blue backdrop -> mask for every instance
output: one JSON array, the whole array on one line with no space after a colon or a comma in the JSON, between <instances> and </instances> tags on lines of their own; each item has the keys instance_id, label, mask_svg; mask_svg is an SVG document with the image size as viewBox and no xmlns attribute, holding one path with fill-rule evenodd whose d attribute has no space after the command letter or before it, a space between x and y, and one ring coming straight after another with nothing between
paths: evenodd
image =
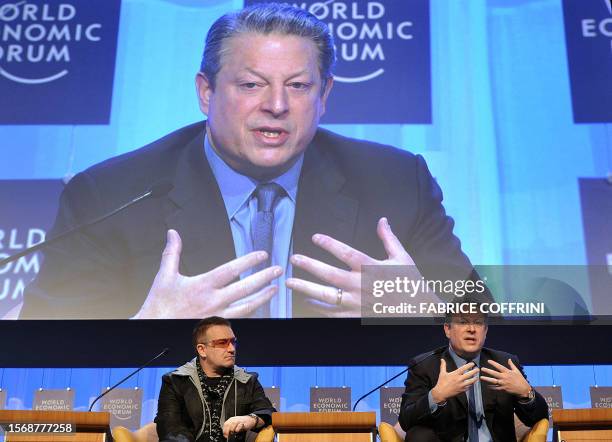
<instances>
[{"instance_id":1,"label":"blue backdrop","mask_svg":"<svg viewBox=\"0 0 612 442\"><path fill-rule=\"evenodd\" d=\"M348 135L386 143L423 154L444 191L447 210L456 220L456 230L472 260L478 264L584 264L585 256L577 177L603 176L611 169L612 131L609 124L573 124L572 109L561 0L477 0L467 1L433 0L430 5L431 33L432 125L327 125L330 129ZM194 77L200 61L204 38L212 21L227 10L240 7L242 1L123 0L121 10L110 125L54 125L0 126L0 179L60 178L81 170L104 159L137 148L181 126L202 119L195 96ZM81 85L83 95L96 88L95 81ZM13 105L0 97L1 107ZM376 105L385 103L382 95Z\"/></svg>"},{"instance_id":2,"label":"blue backdrop","mask_svg":"<svg viewBox=\"0 0 612 442\"><path fill-rule=\"evenodd\" d=\"M456 231L474 264L586 264L578 177L604 177L612 168L612 129L609 124L574 124L562 5L561 0L430 0L432 125L377 124L327 125L330 129L350 136L378 141L423 154L444 191L446 209L456 220ZM179 127L201 119L193 81L200 59L205 35L213 20L228 10L241 7L243 1L147 0L122 0L110 121L109 125L0 125L0 179L45 179L66 177L102 160L139 147ZM250 367L260 372L264 386L279 385L282 389L282 411L306 410L309 386L351 385L354 398L396 372L401 367ZM82 410L96 393L125 374L128 369L23 369L1 369L2 387L9 391L9 408L29 408L34 389L72 387L77 391L76 406ZM577 366L573 367L527 367L533 385L562 385L565 407L589 407L588 385L612 385L612 367ZM152 419L161 374L168 369L148 369L128 384L145 389L143 423ZM80 85L82 95L96 90L95 80ZM365 402L362 409L378 408L377 395ZM5 96L0 96L0 107L12 106ZM376 106L385 105L383 95Z\"/></svg>"}]
</instances>

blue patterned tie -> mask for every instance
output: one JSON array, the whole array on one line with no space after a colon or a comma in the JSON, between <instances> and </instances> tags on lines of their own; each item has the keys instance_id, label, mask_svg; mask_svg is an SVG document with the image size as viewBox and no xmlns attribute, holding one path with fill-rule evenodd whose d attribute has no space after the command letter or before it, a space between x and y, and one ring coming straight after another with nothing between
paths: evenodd
<instances>
[{"instance_id":1,"label":"blue patterned tie","mask_svg":"<svg viewBox=\"0 0 612 442\"><path fill-rule=\"evenodd\" d=\"M262 250L268 252L268 259L253 269L253 273L257 272L271 265L271 261L273 249L274 213L274 206L278 199L284 196L285 191L281 186L275 183L265 183L257 186L253 193L254 196L257 200L257 213L253 222L252 228L253 250ZM270 317L270 304L269 302L259 307L254 313L252 317Z\"/></svg>"},{"instance_id":2,"label":"blue patterned tie","mask_svg":"<svg viewBox=\"0 0 612 442\"><path fill-rule=\"evenodd\" d=\"M482 421L482 417L478 415L476 408L475 389L475 384L472 384L468 391L468 442L479 442L478 431ZM476 361L468 361L474 363L475 367L477 366Z\"/></svg>"}]
</instances>

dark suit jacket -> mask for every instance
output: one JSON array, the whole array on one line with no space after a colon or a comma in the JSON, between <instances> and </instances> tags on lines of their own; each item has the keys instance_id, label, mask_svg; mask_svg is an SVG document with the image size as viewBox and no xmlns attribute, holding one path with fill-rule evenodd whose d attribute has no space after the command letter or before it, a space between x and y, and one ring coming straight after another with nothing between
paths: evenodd
<instances>
[{"instance_id":1,"label":"dark suit jacket","mask_svg":"<svg viewBox=\"0 0 612 442\"><path fill-rule=\"evenodd\" d=\"M432 415L429 408L428 393L437 383L441 358L445 359L448 371L455 371L457 367L447 348L443 351L425 359L412 368L405 383L406 388L402 398L399 420L400 425L408 433L419 426L433 429L441 441L463 442L467 436L468 418L467 394L461 394L448 400L446 405L438 408ZM524 424L530 427L543 418L548 418L548 407L544 398L536 392L535 402L528 404L521 404L516 396L489 388L489 384L481 382L482 397L486 422L494 442L515 442L514 412ZM493 360L507 367L507 362L510 358L525 376L517 357L511 354L483 347L480 358L481 367L495 368L486 362ZM415 360L421 359L418 355Z\"/></svg>"},{"instance_id":2,"label":"dark suit jacket","mask_svg":"<svg viewBox=\"0 0 612 442\"><path fill-rule=\"evenodd\" d=\"M170 181L174 186L167 196L141 202L108 220L47 250L45 262L37 281L26 290L22 318L126 318L136 314L145 299L158 268L167 228L177 229L183 241L181 272L189 276L206 272L234 258L235 254L231 231L221 194L203 150L204 123L197 123L178 130L138 150L110 159L75 176L67 185L61 197L60 207L51 236L112 210L164 180ZM293 238L293 251L336 265L342 265L328 254L311 243L313 233L325 233L379 259L387 257L376 233L376 221L383 216L388 217L391 226L419 267L449 265L468 268L470 264L452 231L454 222L443 210L441 190L430 174L422 157L392 147L346 138L320 128L306 151L299 183ZM294 294L293 316L313 316L298 294ZM313 278L295 269L295 277Z\"/></svg>"}]
</instances>

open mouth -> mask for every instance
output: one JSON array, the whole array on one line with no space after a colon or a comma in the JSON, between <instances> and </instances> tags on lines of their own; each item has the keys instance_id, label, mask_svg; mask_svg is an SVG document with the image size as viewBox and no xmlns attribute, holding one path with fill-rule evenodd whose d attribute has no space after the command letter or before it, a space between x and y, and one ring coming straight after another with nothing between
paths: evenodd
<instances>
[{"instance_id":1,"label":"open mouth","mask_svg":"<svg viewBox=\"0 0 612 442\"><path fill-rule=\"evenodd\" d=\"M259 145L262 146L274 148L277 148L284 145L288 141L289 137L289 132L281 127L269 126L256 127L253 132Z\"/></svg>"},{"instance_id":2,"label":"open mouth","mask_svg":"<svg viewBox=\"0 0 612 442\"><path fill-rule=\"evenodd\" d=\"M271 140L275 140L287 135L289 133L281 127L267 126L263 126L255 129L256 132L264 138Z\"/></svg>"},{"instance_id":3,"label":"open mouth","mask_svg":"<svg viewBox=\"0 0 612 442\"><path fill-rule=\"evenodd\" d=\"M264 137L272 139L275 139L280 137L282 131L272 130L259 130L259 131Z\"/></svg>"}]
</instances>

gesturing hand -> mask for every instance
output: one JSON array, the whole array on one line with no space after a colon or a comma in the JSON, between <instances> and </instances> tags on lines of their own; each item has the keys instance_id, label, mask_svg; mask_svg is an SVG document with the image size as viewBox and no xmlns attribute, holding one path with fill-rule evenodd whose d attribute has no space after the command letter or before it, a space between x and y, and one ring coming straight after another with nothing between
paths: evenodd
<instances>
[{"instance_id":1,"label":"gesturing hand","mask_svg":"<svg viewBox=\"0 0 612 442\"><path fill-rule=\"evenodd\" d=\"M151 288L140 310L132 319L181 318L200 318L215 315L231 318L247 316L272 298L277 291L277 287L268 285L282 274L282 268L278 266L269 267L233 283L242 273L266 260L267 256L266 252L253 252L224 264L206 273L190 277L179 274L179 266L182 243L179 234L174 230L168 230L166 247L163 252L159 270L154 280Z\"/></svg>"},{"instance_id":2,"label":"gesturing hand","mask_svg":"<svg viewBox=\"0 0 612 442\"><path fill-rule=\"evenodd\" d=\"M381 218L377 225L377 233L388 255L387 260L377 260L354 248L329 236L321 234L315 234L312 239L315 244L328 252L347 265L351 270L341 269L303 255L293 255L290 260L293 265L311 274L328 285L324 285L298 278L289 278L285 281L287 287L305 294L312 298L309 303L314 310L325 316L336 317L359 316L361 312L361 266L366 265L409 265L414 266L414 262L392 230L386 218ZM419 274L415 279L421 278Z\"/></svg>"},{"instance_id":3,"label":"gesturing hand","mask_svg":"<svg viewBox=\"0 0 612 442\"><path fill-rule=\"evenodd\" d=\"M480 370L491 376L481 376L482 380L493 385L490 387L494 390L503 391L524 398L528 398L531 387L521 372L509 358L508 363L510 369L492 360L486 361L498 370L495 370L484 367Z\"/></svg>"},{"instance_id":4,"label":"gesturing hand","mask_svg":"<svg viewBox=\"0 0 612 442\"><path fill-rule=\"evenodd\" d=\"M452 372L447 372L446 360L441 359L440 364L440 373L436 385L431 391L434 402L438 403L442 403L455 396L468 390L470 386L478 380L478 376L479 368L472 362L465 364Z\"/></svg>"}]
</instances>

